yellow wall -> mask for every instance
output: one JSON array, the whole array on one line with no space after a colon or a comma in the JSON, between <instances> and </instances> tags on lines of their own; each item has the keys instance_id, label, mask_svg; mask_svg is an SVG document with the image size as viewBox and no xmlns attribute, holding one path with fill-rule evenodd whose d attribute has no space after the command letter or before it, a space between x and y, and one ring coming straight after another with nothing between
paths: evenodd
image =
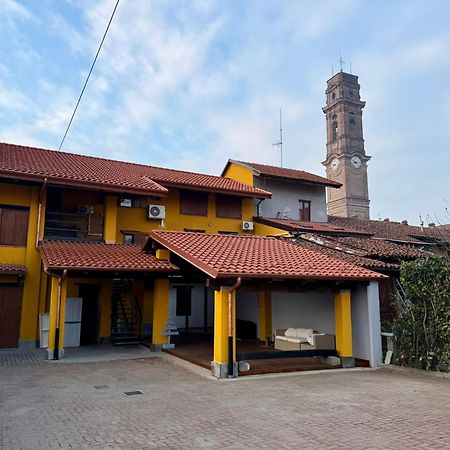
<instances>
[{"instance_id":1,"label":"yellow wall","mask_svg":"<svg viewBox=\"0 0 450 450\"><path fill-rule=\"evenodd\" d=\"M154 219L147 219L147 208L139 208L117 207L116 242L123 243L123 231L134 231L147 233L154 229L161 229L181 231L185 229L204 230L210 233L216 233L220 231L238 232L242 232L241 227L242 221L251 221L253 216L253 198L244 198L242 201L242 219L229 219L216 217L215 194L208 194L208 216L197 216L180 214L180 209L179 190L170 188L168 197L161 199L153 199L149 200L148 204L165 205L166 209L166 219L162 221Z\"/></svg>"},{"instance_id":2,"label":"yellow wall","mask_svg":"<svg viewBox=\"0 0 450 450\"><path fill-rule=\"evenodd\" d=\"M254 233L255 235L266 236L290 236L290 233L288 231L255 222L254 225Z\"/></svg>"},{"instance_id":3,"label":"yellow wall","mask_svg":"<svg viewBox=\"0 0 450 450\"><path fill-rule=\"evenodd\" d=\"M223 176L252 186L254 185L254 178L253 171L238 164L234 163L228 163L225 171Z\"/></svg>"}]
</instances>

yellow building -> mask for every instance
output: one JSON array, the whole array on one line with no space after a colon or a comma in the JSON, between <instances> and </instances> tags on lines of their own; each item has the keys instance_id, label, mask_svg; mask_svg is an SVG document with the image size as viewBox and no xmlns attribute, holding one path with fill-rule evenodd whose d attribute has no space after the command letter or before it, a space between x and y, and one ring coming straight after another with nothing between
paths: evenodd
<instances>
[{"instance_id":1,"label":"yellow building","mask_svg":"<svg viewBox=\"0 0 450 450\"><path fill-rule=\"evenodd\" d=\"M164 229L219 233L252 233L253 198L268 198L270 193L226 178L141 165L8 144L0 144L0 295L5 326L0 330L0 347L33 347L40 343L47 347L52 358L56 338L62 351L64 347L64 319L66 315L64 298L72 299L69 304L78 325L71 326L71 333L80 334L80 343L93 343L109 339L126 342L151 332L153 292L154 284L167 278L168 267L155 262L155 257L138 255L147 234L154 229ZM81 307L77 302L79 298L85 299ZM62 333L55 337L57 327ZM139 260L131 264L135 256Z\"/></svg>"},{"instance_id":2,"label":"yellow building","mask_svg":"<svg viewBox=\"0 0 450 450\"><path fill-rule=\"evenodd\" d=\"M210 367L217 377L238 375L238 361L259 358L314 357L320 366L320 357L339 356L342 365L354 365L356 357L376 366L381 351L379 345L378 281L382 275L266 235L282 236L286 231L256 221L259 204L272 196L265 188L255 186L248 172L238 173L238 165L229 166L226 176L214 176L0 143L0 314L3 325L0 329L0 347L44 347L50 359L60 359L70 347L110 342L118 344L143 342L153 349L173 351L172 336L177 336L177 348L189 349L184 339L201 343L194 352L198 355L204 350L201 365ZM285 335L289 329L310 330L308 337L296 338ZM261 341L274 346L276 351L261 353ZM247 352L241 351L248 340Z\"/></svg>"}]
</instances>

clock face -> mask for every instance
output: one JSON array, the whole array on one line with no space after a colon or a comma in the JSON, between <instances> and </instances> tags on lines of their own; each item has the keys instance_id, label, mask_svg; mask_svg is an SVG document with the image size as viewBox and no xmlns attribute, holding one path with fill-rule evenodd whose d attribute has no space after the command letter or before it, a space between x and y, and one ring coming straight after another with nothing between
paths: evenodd
<instances>
[{"instance_id":1,"label":"clock face","mask_svg":"<svg viewBox=\"0 0 450 450\"><path fill-rule=\"evenodd\" d=\"M336 158L334 158L331 162L330 166L332 170L337 170L337 169L339 165L339 160Z\"/></svg>"},{"instance_id":2,"label":"clock face","mask_svg":"<svg viewBox=\"0 0 450 450\"><path fill-rule=\"evenodd\" d=\"M351 163L354 168L359 168L361 165L361 160L356 156L355 156L351 158Z\"/></svg>"}]
</instances>

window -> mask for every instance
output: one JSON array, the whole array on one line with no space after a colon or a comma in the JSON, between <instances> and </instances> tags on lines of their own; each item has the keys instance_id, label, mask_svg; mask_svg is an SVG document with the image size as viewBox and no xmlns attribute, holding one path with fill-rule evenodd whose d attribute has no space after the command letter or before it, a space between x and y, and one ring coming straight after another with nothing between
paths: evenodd
<instances>
[{"instance_id":1,"label":"window","mask_svg":"<svg viewBox=\"0 0 450 450\"><path fill-rule=\"evenodd\" d=\"M123 241L124 244L133 244L144 245L146 241L147 235L146 233L136 232L124 232Z\"/></svg>"},{"instance_id":2,"label":"window","mask_svg":"<svg viewBox=\"0 0 450 450\"><path fill-rule=\"evenodd\" d=\"M236 219L242 219L242 201L240 197L222 195L218 194L216 197L216 217Z\"/></svg>"},{"instance_id":3,"label":"window","mask_svg":"<svg viewBox=\"0 0 450 450\"><path fill-rule=\"evenodd\" d=\"M180 213L185 215L208 216L208 194L203 192L180 191Z\"/></svg>"},{"instance_id":4,"label":"window","mask_svg":"<svg viewBox=\"0 0 450 450\"><path fill-rule=\"evenodd\" d=\"M191 316L192 292L192 286L176 286L176 316Z\"/></svg>"},{"instance_id":5,"label":"window","mask_svg":"<svg viewBox=\"0 0 450 450\"><path fill-rule=\"evenodd\" d=\"M332 137L333 141L336 141L338 137L338 124L337 122L333 122L332 127Z\"/></svg>"},{"instance_id":6,"label":"window","mask_svg":"<svg viewBox=\"0 0 450 450\"><path fill-rule=\"evenodd\" d=\"M4 206L0 205L0 245L22 246L26 246L27 242L29 209L24 207Z\"/></svg>"},{"instance_id":7,"label":"window","mask_svg":"<svg viewBox=\"0 0 450 450\"><path fill-rule=\"evenodd\" d=\"M311 221L311 202L309 201L303 200L299 200L299 220L302 221Z\"/></svg>"}]
</instances>

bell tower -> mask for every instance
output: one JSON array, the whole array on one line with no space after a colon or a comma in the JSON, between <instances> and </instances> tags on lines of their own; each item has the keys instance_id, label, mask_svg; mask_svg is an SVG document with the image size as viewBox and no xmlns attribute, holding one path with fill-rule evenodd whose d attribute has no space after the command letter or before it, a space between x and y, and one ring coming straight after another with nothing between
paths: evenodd
<instances>
[{"instance_id":1,"label":"bell tower","mask_svg":"<svg viewBox=\"0 0 450 450\"><path fill-rule=\"evenodd\" d=\"M322 163L326 168L327 178L342 184L341 189L327 188L327 204L328 214L343 217L357 217L361 219L370 219L367 171L367 163L371 157L365 154L362 123L362 110L366 103L360 99L360 87L357 76L342 71L337 73L327 81L326 98L326 106L322 109L326 116L327 138L327 152L326 159Z\"/></svg>"}]
</instances>

